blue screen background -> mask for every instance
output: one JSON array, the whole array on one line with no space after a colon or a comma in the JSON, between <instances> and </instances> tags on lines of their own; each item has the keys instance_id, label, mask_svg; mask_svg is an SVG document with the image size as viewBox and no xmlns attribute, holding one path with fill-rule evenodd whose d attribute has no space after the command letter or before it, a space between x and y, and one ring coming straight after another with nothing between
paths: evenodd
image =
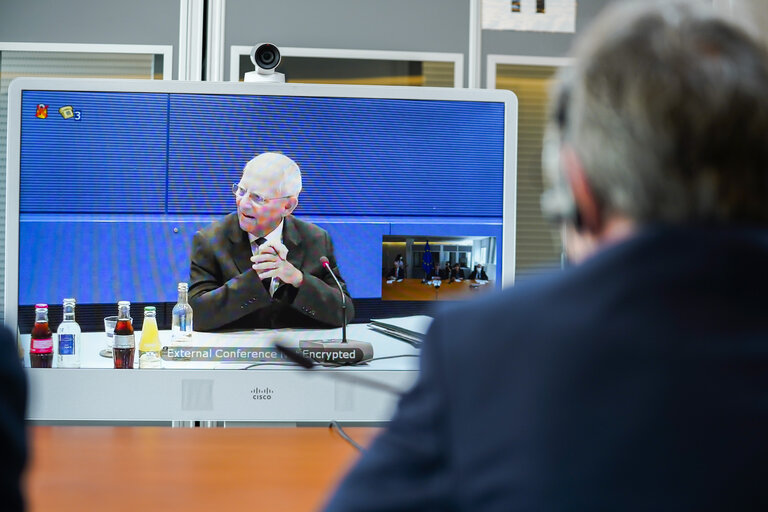
<instances>
[{"instance_id":1,"label":"blue screen background","mask_svg":"<svg viewBox=\"0 0 768 512\"><path fill-rule=\"evenodd\" d=\"M83 303L176 301L176 283L189 280L189 254L193 232L235 209L230 185L238 181L245 162L262 151L281 151L297 161L302 170L304 188L295 214L330 231L340 268L354 298L381 297L381 244L383 235L496 236L500 276L504 154L504 107L503 103L304 97L50 91L24 91L22 99L19 304L56 303L71 295ZM79 120L63 118L57 110L67 104L79 113ZM48 105L48 118L35 117L39 104Z\"/></svg>"}]
</instances>

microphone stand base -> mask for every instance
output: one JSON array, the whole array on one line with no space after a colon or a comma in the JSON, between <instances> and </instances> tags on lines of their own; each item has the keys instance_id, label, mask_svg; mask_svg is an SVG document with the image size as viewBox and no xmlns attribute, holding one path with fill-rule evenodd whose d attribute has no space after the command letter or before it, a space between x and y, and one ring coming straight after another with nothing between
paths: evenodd
<instances>
[{"instance_id":1,"label":"microphone stand base","mask_svg":"<svg viewBox=\"0 0 768 512\"><path fill-rule=\"evenodd\" d=\"M316 362L325 364L346 365L352 365L367 361L373 358L373 348L371 343L363 341L349 340L343 343L341 339L326 339L324 340L303 340L299 342L299 350L306 356Z\"/></svg>"}]
</instances>

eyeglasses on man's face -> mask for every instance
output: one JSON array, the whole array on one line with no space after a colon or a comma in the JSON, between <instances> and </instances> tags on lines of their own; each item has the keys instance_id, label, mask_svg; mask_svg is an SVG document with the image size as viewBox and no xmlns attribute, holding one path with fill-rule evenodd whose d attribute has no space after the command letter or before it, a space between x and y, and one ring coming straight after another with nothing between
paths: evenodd
<instances>
[{"instance_id":1,"label":"eyeglasses on man's face","mask_svg":"<svg viewBox=\"0 0 768 512\"><path fill-rule=\"evenodd\" d=\"M242 199L242 198L247 196L251 203L255 205L262 206L271 200L288 198L292 196L284 196L269 198L265 198L253 192L249 192L244 188L238 184L232 184L232 190L233 194L238 198Z\"/></svg>"}]
</instances>

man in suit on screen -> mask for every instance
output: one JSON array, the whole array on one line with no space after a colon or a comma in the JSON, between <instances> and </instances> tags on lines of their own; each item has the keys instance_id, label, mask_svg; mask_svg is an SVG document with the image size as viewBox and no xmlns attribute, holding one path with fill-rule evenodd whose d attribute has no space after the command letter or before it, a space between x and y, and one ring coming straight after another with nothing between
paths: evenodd
<instances>
[{"instance_id":1,"label":"man in suit on screen","mask_svg":"<svg viewBox=\"0 0 768 512\"><path fill-rule=\"evenodd\" d=\"M302 186L300 169L294 161L281 153L262 153L247 163L240 180L233 188L237 210L195 234L191 256L189 297L195 316L195 329L205 331L226 328L246 329L258 328L305 327L310 328L337 327L342 324L341 295L328 270L322 266L320 259L324 256L328 258L330 267L339 279L346 295L346 287L336 264L331 238L325 230L296 218L292 214L297 205ZM347 321L355 317L351 298L347 296Z\"/></svg>"},{"instance_id":2,"label":"man in suit on screen","mask_svg":"<svg viewBox=\"0 0 768 512\"><path fill-rule=\"evenodd\" d=\"M418 381L403 397L390 424L344 480L326 508L333 511L436 510L506 511L532 510L767 510L768 496L764 469L768 454L768 317L765 298L768 284L768 51L739 27L718 17L704 4L646 1L610 6L580 41L554 111L560 129L547 139L555 147L551 173L558 184L549 208L579 237L574 266L437 316L424 342Z\"/></svg>"},{"instance_id":3,"label":"man in suit on screen","mask_svg":"<svg viewBox=\"0 0 768 512\"><path fill-rule=\"evenodd\" d=\"M470 273L469 280L488 280L487 274L483 268L483 266L479 264L476 264L474 270Z\"/></svg>"}]
</instances>

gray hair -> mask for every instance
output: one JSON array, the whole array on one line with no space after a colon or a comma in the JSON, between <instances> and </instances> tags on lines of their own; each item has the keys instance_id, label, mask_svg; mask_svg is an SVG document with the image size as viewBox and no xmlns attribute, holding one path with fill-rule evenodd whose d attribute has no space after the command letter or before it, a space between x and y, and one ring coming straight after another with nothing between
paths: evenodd
<instances>
[{"instance_id":1,"label":"gray hair","mask_svg":"<svg viewBox=\"0 0 768 512\"><path fill-rule=\"evenodd\" d=\"M654 2L646 1L609 7L576 47L576 62L569 79L569 99L563 139L579 155L596 199L605 213L621 213L639 222L721 222L768 223L768 52L745 31L702 5L685 2Z\"/></svg>"},{"instance_id":2,"label":"gray hair","mask_svg":"<svg viewBox=\"0 0 768 512\"><path fill-rule=\"evenodd\" d=\"M268 173L279 177L275 185L281 197L294 197L298 196L302 189L302 178L299 166L290 158L279 152L266 152L258 155L249 161L244 168L243 173L249 172Z\"/></svg>"}]
</instances>

